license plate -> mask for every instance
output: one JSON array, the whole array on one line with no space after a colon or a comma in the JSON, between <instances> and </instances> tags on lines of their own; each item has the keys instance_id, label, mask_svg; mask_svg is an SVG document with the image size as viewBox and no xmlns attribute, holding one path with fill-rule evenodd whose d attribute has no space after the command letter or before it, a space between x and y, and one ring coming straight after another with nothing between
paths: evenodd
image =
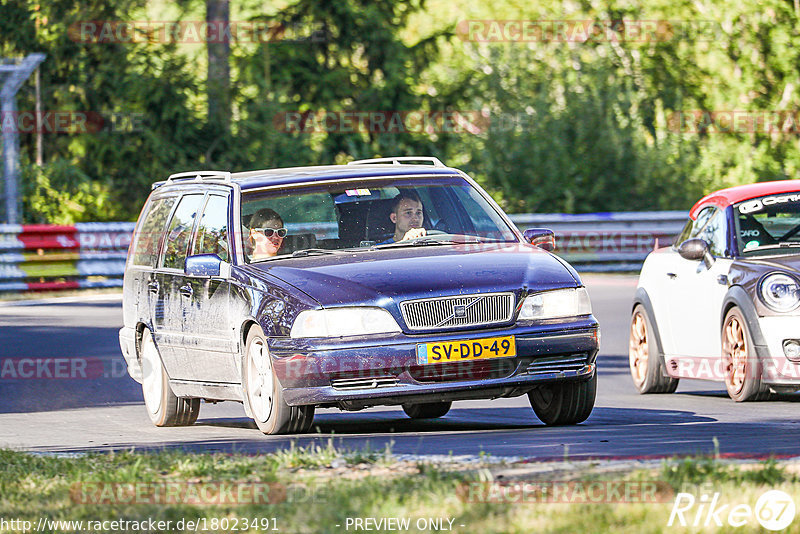
<instances>
[{"instance_id":1,"label":"license plate","mask_svg":"<svg viewBox=\"0 0 800 534\"><path fill-rule=\"evenodd\" d=\"M516 356L515 336L506 336L481 339L420 344L417 345L417 364L429 364L457 362L471 360L511 357Z\"/></svg>"}]
</instances>

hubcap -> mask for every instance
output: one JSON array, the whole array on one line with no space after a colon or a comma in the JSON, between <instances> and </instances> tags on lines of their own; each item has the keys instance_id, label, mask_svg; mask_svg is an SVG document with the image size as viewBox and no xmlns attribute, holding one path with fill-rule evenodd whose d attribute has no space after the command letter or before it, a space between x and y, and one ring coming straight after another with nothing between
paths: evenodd
<instances>
[{"instance_id":1,"label":"hubcap","mask_svg":"<svg viewBox=\"0 0 800 534\"><path fill-rule=\"evenodd\" d=\"M646 377L649 354L648 347L646 325L645 318L641 312L637 312L632 318L629 345L629 360L630 368L633 380L638 385L643 383Z\"/></svg>"},{"instance_id":2,"label":"hubcap","mask_svg":"<svg viewBox=\"0 0 800 534\"><path fill-rule=\"evenodd\" d=\"M738 318L734 316L729 319L725 326L724 332L723 356L725 359L726 383L729 390L734 393L739 393L744 386L747 372L747 363L748 349L743 327Z\"/></svg>"},{"instance_id":3,"label":"hubcap","mask_svg":"<svg viewBox=\"0 0 800 534\"><path fill-rule=\"evenodd\" d=\"M150 413L155 414L160 410L162 401L163 385L163 371L159 355L152 338L152 334L146 330L144 336L142 346L142 371L143 375L142 380L143 394L146 406Z\"/></svg>"},{"instance_id":4,"label":"hubcap","mask_svg":"<svg viewBox=\"0 0 800 534\"><path fill-rule=\"evenodd\" d=\"M257 338L251 345L248 356L248 397L253 415L259 422L265 422L271 414L273 401L273 376L269 354L264 345L263 340Z\"/></svg>"}]
</instances>

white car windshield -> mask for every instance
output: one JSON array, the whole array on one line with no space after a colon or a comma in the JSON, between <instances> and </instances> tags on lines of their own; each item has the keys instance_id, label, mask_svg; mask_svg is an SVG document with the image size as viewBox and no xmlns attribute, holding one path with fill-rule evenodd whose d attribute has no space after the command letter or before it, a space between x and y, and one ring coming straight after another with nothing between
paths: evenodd
<instances>
[{"instance_id":1,"label":"white car windshield","mask_svg":"<svg viewBox=\"0 0 800 534\"><path fill-rule=\"evenodd\" d=\"M737 238L739 251L744 254L755 254L795 252L800 252L800 226L800 193L784 193L751 199L734 206L734 210L737 226Z\"/></svg>"}]
</instances>

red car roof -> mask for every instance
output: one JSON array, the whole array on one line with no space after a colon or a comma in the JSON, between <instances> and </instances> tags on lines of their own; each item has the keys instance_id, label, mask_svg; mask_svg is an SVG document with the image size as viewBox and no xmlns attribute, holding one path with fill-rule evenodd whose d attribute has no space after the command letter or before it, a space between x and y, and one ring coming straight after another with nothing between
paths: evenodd
<instances>
[{"instance_id":1,"label":"red car roof","mask_svg":"<svg viewBox=\"0 0 800 534\"><path fill-rule=\"evenodd\" d=\"M699 200L690 211L690 218L695 219L701 207L709 205L714 205L724 209L728 206L749 199L768 195L792 192L800 192L800 180L781 180L777 181L762 182L731 187L713 192Z\"/></svg>"}]
</instances>

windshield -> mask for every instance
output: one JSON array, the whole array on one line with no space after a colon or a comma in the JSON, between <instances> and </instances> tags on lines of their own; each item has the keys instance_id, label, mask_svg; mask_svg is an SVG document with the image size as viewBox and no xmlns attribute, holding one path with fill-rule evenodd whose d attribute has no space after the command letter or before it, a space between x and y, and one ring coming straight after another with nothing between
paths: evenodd
<instances>
[{"instance_id":1,"label":"windshield","mask_svg":"<svg viewBox=\"0 0 800 534\"><path fill-rule=\"evenodd\" d=\"M796 247L800 247L800 193L787 193L748 200L734 206L734 212L736 216L738 249L741 253L746 255L795 252L800 252Z\"/></svg>"},{"instance_id":2,"label":"windshield","mask_svg":"<svg viewBox=\"0 0 800 534\"><path fill-rule=\"evenodd\" d=\"M380 250L405 246L419 246L482 242L518 242L515 234L498 213L476 189L461 177L439 177L410 177L325 184L268 190L246 191L242 193L242 231L246 261L255 262L273 258L314 254L334 254L342 250Z\"/></svg>"}]
</instances>

